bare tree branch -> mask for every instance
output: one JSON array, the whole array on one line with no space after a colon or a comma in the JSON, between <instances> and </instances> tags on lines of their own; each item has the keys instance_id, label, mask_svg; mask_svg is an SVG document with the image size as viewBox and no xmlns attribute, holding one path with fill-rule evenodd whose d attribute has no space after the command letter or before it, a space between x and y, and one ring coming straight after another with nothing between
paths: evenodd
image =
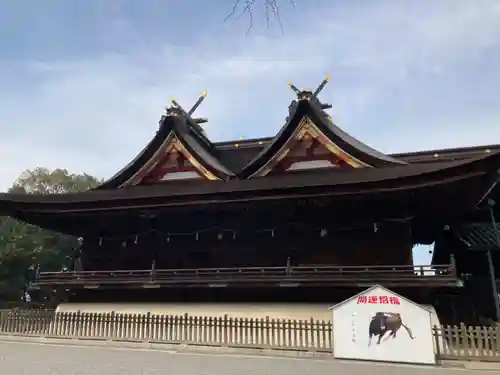
<instances>
[{"instance_id":1,"label":"bare tree branch","mask_svg":"<svg viewBox=\"0 0 500 375\"><path fill-rule=\"evenodd\" d=\"M247 15L249 22L246 34L248 35L253 26L254 4L255 6L258 0L236 0L231 10L224 20L225 22L234 17L238 20L245 15ZM264 2L264 15L267 28L270 28L271 20L271 16L277 21L279 26L282 33L284 32L283 26L281 21L279 0L259 0ZM292 7L296 7L296 4L294 0L287 0ZM240 11L238 14L238 9Z\"/></svg>"}]
</instances>

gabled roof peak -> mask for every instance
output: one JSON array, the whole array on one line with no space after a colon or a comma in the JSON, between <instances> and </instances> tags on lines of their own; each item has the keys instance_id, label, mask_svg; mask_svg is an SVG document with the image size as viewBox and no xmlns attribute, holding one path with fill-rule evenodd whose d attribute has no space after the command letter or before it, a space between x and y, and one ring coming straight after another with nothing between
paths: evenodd
<instances>
[{"instance_id":1,"label":"gabled roof peak","mask_svg":"<svg viewBox=\"0 0 500 375\"><path fill-rule=\"evenodd\" d=\"M328 75L314 91L309 89L299 89L292 83L288 84L296 95L289 107L289 113L284 125L275 137L213 144L208 138L200 124L206 122L206 119L193 117L194 113L204 100L207 93L203 92L189 110L186 110L173 98L162 116L155 136L133 161L114 176L103 184L100 188L114 188L130 185L139 180L134 178L147 172L150 166L159 162L158 155L164 155L174 135L182 145L182 151L203 168L220 180L245 179L255 177L261 177L288 169L300 162L330 161L333 167L352 168L373 168L402 166L415 162L437 161L441 152L434 152L434 157L404 154L388 156L355 139L337 126L326 111L331 105L323 103L317 97L329 81ZM461 156L447 156L442 160L464 160L468 158L497 150L496 146L485 146L487 150L476 151L472 150ZM308 168L316 169L321 167L308 165ZM279 164L286 156L287 160Z\"/></svg>"}]
</instances>

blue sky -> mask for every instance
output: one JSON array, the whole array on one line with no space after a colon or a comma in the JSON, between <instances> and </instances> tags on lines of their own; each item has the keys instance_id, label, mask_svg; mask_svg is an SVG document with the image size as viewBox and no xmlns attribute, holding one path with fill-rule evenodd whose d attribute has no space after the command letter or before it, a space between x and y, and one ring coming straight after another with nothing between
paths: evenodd
<instances>
[{"instance_id":1,"label":"blue sky","mask_svg":"<svg viewBox=\"0 0 500 375\"><path fill-rule=\"evenodd\" d=\"M266 29L262 0L256 0L253 27L247 36L248 18L223 20L233 6L233 0L92 0L80 1L54 0L0 0L0 124L3 136L0 140L0 187L5 190L24 169L42 166L50 168L63 167L75 172L86 172L101 177L110 176L132 159L154 134L163 108L172 96L187 107L207 88L209 95L197 114L210 118L206 130L213 140L221 140L274 135L283 123L292 94L285 84L292 80L298 87L315 87L327 73L331 73L331 82L322 93L322 100L333 103L332 118L347 131L383 152L398 152L496 143L500 143L500 2L496 0L459 1L455 0L378 0L296 0L296 9L286 0L279 0L284 35L275 22Z\"/></svg>"}]
</instances>

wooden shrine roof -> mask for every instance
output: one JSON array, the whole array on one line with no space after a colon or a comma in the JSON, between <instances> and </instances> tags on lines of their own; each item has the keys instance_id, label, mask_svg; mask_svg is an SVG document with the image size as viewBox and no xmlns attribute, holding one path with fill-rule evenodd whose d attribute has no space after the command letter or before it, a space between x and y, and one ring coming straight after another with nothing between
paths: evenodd
<instances>
[{"instance_id":1,"label":"wooden shrine roof","mask_svg":"<svg viewBox=\"0 0 500 375\"><path fill-rule=\"evenodd\" d=\"M159 128L154 137L135 159L96 189L80 193L41 196L34 195L0 194L0 214L21 217L28 221L31 214L91 211L98 211L102 209L124 209L132 207L161 207L226 202L241 202L255 200L324 196L335 197L349 196L359 197L395 191L426 191L420 195L431 196L430 189L443 195L443 200L458 199L471 204L478 203L496 182L500 163L500 145L386 155L370 147L349 135L333 123L324 109L330 107L319 102L314 93L297 90L298 98L291 103L286 123L275 137L241 141L212 143L207 137L197 121L190 116L193 110L186 112L179 107L172 109L161 119ZM291 140L307 133L345 162L348 168L326 168L270 173L273 165L288 154ZM143 184L144 177L161 162L162 155L174 146L194 166L203 178ZM444 193L443 186L453 194ZM201 102L201 97L194 108Z\"/></svg>"},{"instance_id":2,"label":"wooden shrine roof","mask_svg":"<svg viewBox=\"0 0 500 375\"><path fill-rule=\"evenodd\" d=\"M451 229L452 234L458 238L469 250L499 250L496 241L495 232L492 223L483 222L481 223L471 223L460 225L452 226ZM500 223L496 223L497 230L500 231Z\"/></svg>"}]
</instances>

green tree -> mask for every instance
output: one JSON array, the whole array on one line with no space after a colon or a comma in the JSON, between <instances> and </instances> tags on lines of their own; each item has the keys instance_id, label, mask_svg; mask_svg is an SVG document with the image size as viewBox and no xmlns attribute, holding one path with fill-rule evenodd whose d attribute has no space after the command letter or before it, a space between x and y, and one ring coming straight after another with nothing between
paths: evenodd
<instances>
[{"instance_id":1,"label":"green tree","mask_svg":"<svg viewBox=\"0 0 500 375\"><path fill-rule=\"evenodd\" d=\"M72 256L78 245L78 238L43 229L9 217L0 217L0 296L7 300L18 299L19 293L26 284L28 275L28 269L39 264L42 269L56 271ZM45 168L34 168L36 169L24 171L14 183L9 192L21 194L58 194L84 191L98 186L102 181L87 174L70 174L67 170L59 169L51 171Z\"/></svg>"},{"instance_id":2,"label":"green tree","mask_svg":"<svg viewBox=\"0 0 500 375\"><path fill-rule=\"evenodd\" d=\"M52 171L41 167L31 170L25 170L14 183L9 192L16 193L39 194L57 194L73 192L81 192L96 187L102 182L89 174L70 174L66 169L56 169Z\"/></svg>"}]
</instances>

